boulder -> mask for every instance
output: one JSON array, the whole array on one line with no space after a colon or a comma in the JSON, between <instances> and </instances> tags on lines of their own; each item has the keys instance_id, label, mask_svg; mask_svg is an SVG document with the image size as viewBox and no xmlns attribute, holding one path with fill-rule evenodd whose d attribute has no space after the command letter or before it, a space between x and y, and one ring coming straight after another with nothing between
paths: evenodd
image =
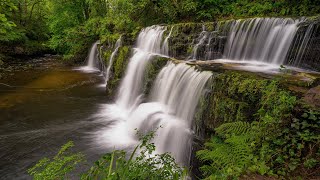
<instances>
[{"instance_id":1,"label":"boulder","mask_svg":"<svg viewBox=\"0 0 320 180\"><path fill-rule=\"evenodd\" d=\"M304 102L305 102L310 105L314 107L319 108L320 106L320 85L318 86L317 86L313 88L312 88L305 94L303 98Z\"/></svg>"}]
</instances>

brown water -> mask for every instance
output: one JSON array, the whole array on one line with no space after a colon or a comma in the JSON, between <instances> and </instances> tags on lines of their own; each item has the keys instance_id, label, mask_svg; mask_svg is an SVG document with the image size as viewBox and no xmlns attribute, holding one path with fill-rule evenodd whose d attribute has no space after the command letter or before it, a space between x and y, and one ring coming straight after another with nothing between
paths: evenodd
<instances>
[{"instance_id":1,"label":"brown water","mask_svg":"<svg viewBox=\"0 0 320 180\"><path fill-rule=\"evenodd\" d=\"M12 72L10 76L0 79L0 179L30 179L26 171L40 159L46 156L51 156L55 154L61 146L70 140L75 142L75 150L83 152L87 155L87 159L91 160L96 159L100 152L94 149L88 136L90 133L94 132L98 125L94 123L92 117L102 103L106 103L105 89L99 85L104 82L99 73L86 73L75 70L71 67L64 66L53 59L48 57L37 59L29 62L37 65L25 70L16 70Z\"/></svg>"}]
</instances>

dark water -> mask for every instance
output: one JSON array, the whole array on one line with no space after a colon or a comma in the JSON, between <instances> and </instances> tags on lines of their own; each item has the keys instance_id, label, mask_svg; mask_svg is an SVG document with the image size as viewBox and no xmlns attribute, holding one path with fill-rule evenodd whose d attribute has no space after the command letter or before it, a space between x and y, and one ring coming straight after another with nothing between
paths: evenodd
<instances>
[{"instance_id":1,"label":"dark water","mask_svg":"<svg viewBox=\"0 0 320 180\"><path fill-rule=\"evenodd\" d=\"M74 70L70 67L66 67L47 58L34 61L38 65L23 71L16 70L9 76L0 80L0 100L0 179L30 179L31 177L27 175L27 169L31 167L40 159L46 156L52 156L57 153L60 147L71 139L75 144L74 150L83 152L90 161L96 159L101 152L95 150L89 137L90 133L94 132L98 125L94 123L92 117L96 112L100 104L105 103L107 98L103 87L99 86L103 81L102 77L97 73L85 73L80 71Z\"/></svg>"}]
</instances>

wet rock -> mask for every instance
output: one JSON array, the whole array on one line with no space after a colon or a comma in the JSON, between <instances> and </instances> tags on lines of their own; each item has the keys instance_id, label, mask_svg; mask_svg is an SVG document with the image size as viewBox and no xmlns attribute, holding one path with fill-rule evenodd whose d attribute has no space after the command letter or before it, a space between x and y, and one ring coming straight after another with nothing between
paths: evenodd
<instances>
[{"instance_id":1,"label":"wet rock","mask_svg":"<svg viewBox=\"0 0 320 180\"><path fill-rule=\"evenodd\" d=\"M14 47L14 53L17 54L24 54L25 52L25 51L22 47L16 46L18 47Z\"/></svg>"},{"instance_id":2,"label":"wet rock","mask_svg":"<svg viewBox=\"0 0 320 180\"><path fill-rule=\"evenodd\" d=\"M202 71L218 71L222 69L223 65L224 64L218 63L207 63L205 64L197 64L197 68Z\"/></svg>"},{"instance_id":3,"label":"wet rock","mask_svg":"<svg viewBox=\"0 0 320 180\"><path fill-rule=\"evenodd\" d=\"M305 94L303 98L304 102L305 102L310 105L314 107L319 108L320 106L320 84L319 86L312 88Z\"/></svg>"}]
</instances>

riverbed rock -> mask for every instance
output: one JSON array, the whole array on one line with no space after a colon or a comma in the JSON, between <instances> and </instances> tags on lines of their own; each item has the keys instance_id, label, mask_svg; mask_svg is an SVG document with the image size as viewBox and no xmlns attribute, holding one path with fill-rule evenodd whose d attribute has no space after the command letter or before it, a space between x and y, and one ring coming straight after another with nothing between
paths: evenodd
<instances>
[{"instance_id":1,"label":"riverbed rock","mask_svg":"<svg viewBox=\"0 0 320 180\"><path fill-rule=\"evenodd\" d=\"M320 84L319 86L312 88L305 94L303 98L304 102L305 102L310 105L317 108L320 108Z\"/></svg>"}]
</instances>

